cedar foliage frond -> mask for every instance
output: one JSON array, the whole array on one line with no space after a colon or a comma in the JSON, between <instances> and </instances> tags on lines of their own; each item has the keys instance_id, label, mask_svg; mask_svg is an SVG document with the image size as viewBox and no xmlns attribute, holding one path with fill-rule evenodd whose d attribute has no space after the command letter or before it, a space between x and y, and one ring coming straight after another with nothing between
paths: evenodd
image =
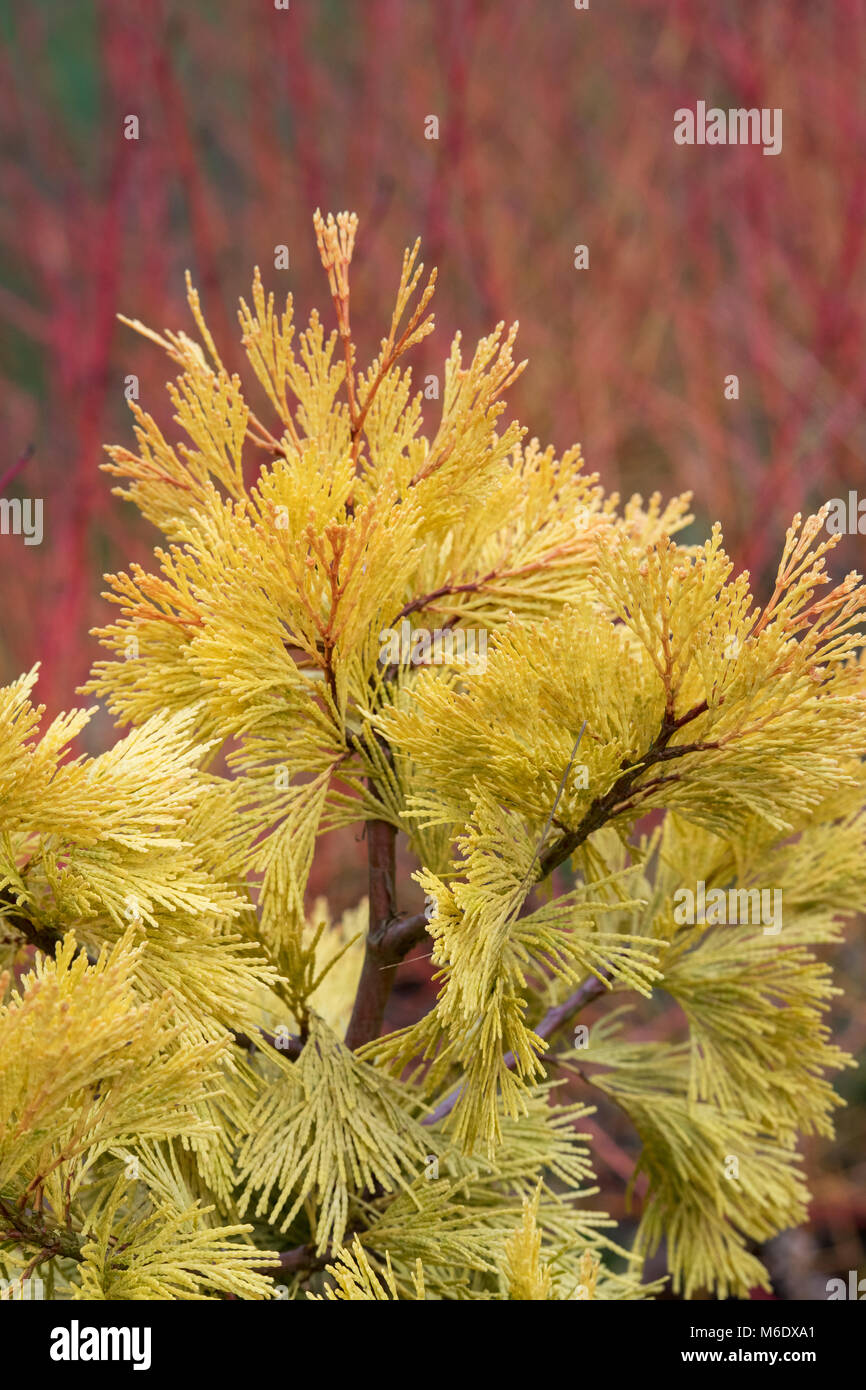
<instances>
[{"instance_id":1,"label":"cedar foliage frond","mask_svg":"<svg viewBox=\"0 0 866 1390\"><path fill-rule=\"evenodd\" d=\"M305 1202L313 1214L317 1253L342 1243L348 1218L349 1194L376 1187L387 1192L406 1187L426 1156L425 1134L411 1114L412 1098L398 1085L356 1058L319 1018L311 1016L309 1037L299 1060L288 1077L269 1087L250 1115L250 1133L238 1158L238 1174L243 1187L239 1200L242 1212L247 1208L252 1190L262 1189L254 1212L258 1217L267 1212L269 1224L285 1233Z\"/></svg>"},{"instance_id":2,"label":"cedar foliage frond","mask_svg":"<svg viewBox=\"0 0 866 1390\"><path fill-rule=\"evenodd\" d=\"M532 1204L524 1198L522 1222L505 1242L505 1263L509 1298L518 1301L548 1301L551 1296L553 1281L549 1266L541 1260L541 1233L537 1224L537 1194Z\"/></svg>"},{"instance_id":3,"label":"cedar foliage frond","mask_svg":"<svg viewBox=\"0 0 866 1390\"><path fill-rule=\"evenodd\" d=\"M373 1268L356 1235L351 1249L343 1247L337 1253L334 1263L327 1267L327 1273L334 1277L334 1284L326 1288L325 1295L307 1294L312 1300L350 1301L394 1301L401 1298L390 1262L390 1256L386 1256L386 1269L379 1273ZM426 1298L422 1263L418 1260L413 1275L413 1295L402 1294L421 1302Z\"/></svg>"}]
</instances>

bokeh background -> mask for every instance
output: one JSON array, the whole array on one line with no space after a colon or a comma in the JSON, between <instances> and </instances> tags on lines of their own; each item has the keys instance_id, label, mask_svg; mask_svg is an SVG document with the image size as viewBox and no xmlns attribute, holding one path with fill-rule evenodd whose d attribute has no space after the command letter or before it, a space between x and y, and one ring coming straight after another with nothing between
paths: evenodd
<instances>
[{"instance_id":1,"label":"bokeh background","mask_svg":"<svg viewBox=\"0 0 866 1390\"><path fill-rule=\"evenodd\" d=\"M98 649L87 630L108 619L99 576L148 558L157 537L99 473L103 442L132 442L123 384L134 373L143 406L170 430L163 355L115 320L119 311L157 327L190 328L182 276L189 267L229 366L241 365L235 307L259 264L267 287L294 293L298 318L330 305L311 230L312 210L356 209L362 222L353 273L353 325L363 361L386 331L402 248L421 235L425 262L440 266L436 331L416 354L416 379L440 369L456 328L471 342L501 320L520 319L519 350L531 364L511 395L514 413L546 444L580 443L608 490L694 494L695 539L720 521L730 553L765 594L792 514L866 487L866 7L863 0L593 0L581 11L569 0L292 0L285 11L266 0L5 0L0 3L0 495L44 498L45 541L37 547L0 535L0 684L41 660L40 696L51 714L70 705ZM863 1068L838 1083L850 1103L834 1142L812 1141L804 1148L814 1194L810 1227L768 1249L778 1297L823 1298L826 1278L866 1268L866 1093ZM783 153L770 158L755 147L676 146L672 113L701 99L715 106L783 109ZM863 944L855 940L835 956L843 992L834 1018L837 1040L863 1060L866 1043ZM635 1163L634 1139L605 1111L597 1123L597 1164L609 1210L623 1216L623 1180ZM361 857L327 845L313 887L347 906L364 891ZM420 958L400 972L390 1022L416 1012L430 973ZM851 537L836 551L836 572L862 567L863 537ZM114 736L105 716L90 726L91 752ZM737 374L740 399L725 399L724 379ZM575 246L589 248L589 269L574 268ZM139 140L123 138L128 115L139 118ZM289 270L273 268L278 245L289 248ZM435 115L439 139L425 139Z\"/></svg>"}]
</instances>

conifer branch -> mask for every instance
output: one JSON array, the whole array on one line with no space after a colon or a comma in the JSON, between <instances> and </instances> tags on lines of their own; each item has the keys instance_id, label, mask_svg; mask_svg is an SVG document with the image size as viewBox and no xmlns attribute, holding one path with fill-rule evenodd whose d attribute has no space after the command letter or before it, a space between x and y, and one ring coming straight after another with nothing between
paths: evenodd
<instances>
[{"instance_id":1,"label":"conifer branch","mask_svg":"<svg viewBox=\"0 0 866 1390\"><path fill-rule=\"evenodd\" d=\"M678 718L666 713L658 734L645 755L638 763L628 765L622 774L605 794L593 801L579 825L541 855L536 881L540 882L565 861L596 831L603 827L612 816L635 805L631 798L651 786L658 786L662 778L642 787L637 785L639 778L649 768L659 763L684 756L691 753L719 747L715 742L698 742L694 744L669 746L670 740L676 732L708 710L708 701L704 700Z\"/></svg>"},{"instance_id":2,"label":"conifer branch","mask_svg":"<svg viewBox=\"0 0 866 1390\"><path fill-rule=\"evenodd\" d=\"M610 976L602 970L598 977L593 976L586 980L561 1004L550 1008L534 1031L538 1037L548 1040L562 1027L578 1014L582 1008L606 992ZM459 1086L452 1091L429 1116L420 1121L424 1126L432 1126L446 1117L453 1109L461 1095L463 1087ZM513 1051L504 1056L504 1064L509 1070L513 1069L516 1060Z\"/></svg>"},{"instance_id":3,"label":"conifer branch","mask_svg":"<svg viewBox=\"0 0 866 1390\"><path fill-rule=\"evenodd\" d=\"M11 1242L37 1249L40 1253L40 1260L61 1257L80 1261L86 1240L75 1232L41 1221L33 1209L21 1210L0 1198L0 1240Z\"/></svg>"},{"instance_id":4,"label":"conifer branch","mask_svg":"<svg viewBox=\"0 0 866 1390\"><path fill-rule=\"evenodd\" d=\"M262 1273L280 1274L284 1275L305 1272L312 1272L324 1268L332 1258L331 1250L318 1255L314 1244L304 1244L280 1253L278 1265L262 1269Z\"/></svg>"},{"instance_id":5,"label":"conifer branch","mask_svg":"<svg viewBox=\"0 0 866 1390\"><path fill-rule=\"evenodd\" d=\"M550 1008L534 1031L541 1038L549 1040L584 1007L606 993L611 976L603 970L597 977L593 976L586 980L561 1004ZM513 1065L513 1055L509 1054L506 1060L508 1066Z\"/></svg>"},{"instance_id":6,"label":"conifer branch","mask_svg":"<svg viewBox=\"0 0 866 1390\"><path fill-rule=\"evenodd\" d=\"M13 909L0 917L0 924L5 923L22 939L23 943L34 946L46 955L54 957L57 945L63 940L63 932L37 925L18 905L10 887L0 888L0 906ZM76 950L85 954L92 965L96 962L96 955L89 949L79 942Z\"/></svg>"},{"instance_id":7,"label":"conifer branch","mask_svg":"<svg viewBox=\"0 0 866 1390\"><path fill-rule=\"evenodd\" d=\"M566 547L557 547L552 551L547 553L544 558L513 569L504 568L493 569L478 579L459 583L449 583L412 599L397 614L395 621L430 607L438 600L452 595L478 593L490 585L512 579L527 578L546 569L557 555L566 553Z\"/></svg>"},{"instance_id":8,"label":"conifer branch","mask_svg":"<svg viewBox=\"0 0 866 1390\"><path fill-rule=\"evenodd\" d=\"M395 966L404 958L406 954L424 939L427 934L428 920L424 913L400 915L389 924L383 936L382 953L386 957L389 966Z\"/></svg>"},{"instance_id":9,"label":"conifer branch","mask_svg":"<svg viewBox=\"0 0 866 1390\"><path fill-rule=\"evenodd\" d=\"M463 593L477 593L488 583L520 573L525 573L542 567L534 564L522 570L513 572L492 570L480 579L457 584L446 584L433 591L414 598L403 607L397 615L396 621L413 613L427 608L440 598Z\"/></svg>"},{"instance_id":10,"label":"conifer branch","mask_svg":"<svg viewBox=\"0 0 866 1390\"><path fill-rule=\"evenodd\" d=\"M275 1277L305 1273L310 1273L323 1269L334 1260L339 1246L348 1244L352 1238L361 1228L356 1221L348 1223L341 1242L337 1244L329 1244L324 1251L318 1252L315 1243L306 1243L280 1252L277 1265L261 1266L260 1272ZM364 1195L368 1197L381 1195L381 1192L369 1191Z\"/></svg>"}]
</instances>

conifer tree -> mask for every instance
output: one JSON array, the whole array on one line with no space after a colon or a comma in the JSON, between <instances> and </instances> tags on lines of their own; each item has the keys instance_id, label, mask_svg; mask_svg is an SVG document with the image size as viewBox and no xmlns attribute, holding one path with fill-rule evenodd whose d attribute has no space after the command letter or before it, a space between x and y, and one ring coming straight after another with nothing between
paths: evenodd
<instances>
[{"instance_id":1,"label":"conifer tree","mask_svg":"<svg viewBox=\"0 0 866 1390\"><path fill-rule=\"evenodd\" d=\"M60 1299L613 1300L654 1297L642 1267L663 1242L673 1290L740 1296L768 1281L755 1246L805 1217L799 1136L832 1133L834 1073L851 1063L830 1041L831 970L815 949L836 942L864 895L864 669L858 646L865 594L858 575L831 583L823 515L794 519L783 544L774 593L762 607L724 552L718 526L703 544L682 544L689 498L607 498L575 447L559 458L504 418L516 331L501 324L465 359L458 336L446 362L438 419L428 431L405 357L434 328L418 245L405 253L393 315L375 361L360 371L351 328L349 275L357 218L314 218L336 320L329 333L316 312L296 341L291 296L279 310L258 276L238 315L246 357L272 413L268 424L248 404L249 387L225 368L191 283L187 295L199 338L131 325L163 348L179 372L169 391L184 442L173 443L134 401L136 447L108 450L118 488L167 538L152 567L108 577L117 619L98 633L108 653L86 686L128 731L105 754L86 758L72 747L92 711L63 714L41 733L32 672L0 692L0 967L0 1275L13 1282L38 1272ZM624 1111L639 1134L646 1195L630 1249L598 1206L584 1120L601 1095ZM338 827L363 829L370 893L338 921L306 892L319 838ZM424 941L436 966L436 1004L411 1026L382 1036L386 1002L401 960ZM672 1041L642 1041L640 1003L664 996L677 1004L682 1027ZM398 833L416 858L415 886L395 882ZM748 911L770 891L781 913ZM581 1011L609 1000L588 1030Z\"/></svg>"}]
</instances>

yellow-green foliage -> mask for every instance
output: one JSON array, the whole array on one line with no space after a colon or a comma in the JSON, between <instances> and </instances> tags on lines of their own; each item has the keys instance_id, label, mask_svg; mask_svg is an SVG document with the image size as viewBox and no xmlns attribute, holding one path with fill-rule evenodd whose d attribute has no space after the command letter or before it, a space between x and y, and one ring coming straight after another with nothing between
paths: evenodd
<instances>
[{"instance_id":1,"label":"yellow-green foliage","mask_svg":"<svg viewBox=\"0 0 866 1390\"><path fill-rule=\"evenodd\" d=\"M291 297L279 309L258 276L238 315L244 349L270 424L252 411L248 383L227 373L190 284L197 338L133 326L165 350L180 373L170 391L180 443L133 403L138 452L114 446L107 468L166 540L153 565L108 579L118 618L98 634L109 654L86 685L129 730L98 758L73 753L89 712L70 712L42 730L30 674L0 692L0 1273L47 1276L54 1297L96 1299L319 1297L329 1300L585 1300L650 1298L661 1285L641 1283L643 1258L664 1243L675 1289L737 1296L768 1279L753 1246L804 1217L807 1198L796 1155L800 1134L831 1132L834 1073L849 1063L829 1039L830 968L814 954L862 904L864 889L864 666L858 655L865 594L856 575L830 583L822 515L791 524L770 602L761 607L724 552L718 526L704 544L681 544L689 501L607 497L574 448L559 458L504 418L506 390L522 369L503 324L466 356L457 338L446 361L433 423L403 356L434 328L417 247L405 254L392 322L367 370L357 366L349 310L355 217L314 219L337 322L329 334L317 313L296 337ZM636 1126L647 1188L633 1250L621 1249L599 1209L581 1122L591 1100L619 1106ZM307 888L321 834L366 826L372 897L336 921ZM380 1037L381 1006L405 949L424 939L438 971L436 1006L409 1028ZM700 881L712 890L780 890L782 924L686 920L677 905ZM629 1039L634 1006L662 991L682 1010L681 1034L665 1043ZM416 887L390 884L387 856L399 829L417 858ZM583 1007L615 994L583 1039L573 1032ZM408 635L418 660L382 655L392 633ZM425 894L428 920L407 913Z\"/></svg>"}]
</instances>

